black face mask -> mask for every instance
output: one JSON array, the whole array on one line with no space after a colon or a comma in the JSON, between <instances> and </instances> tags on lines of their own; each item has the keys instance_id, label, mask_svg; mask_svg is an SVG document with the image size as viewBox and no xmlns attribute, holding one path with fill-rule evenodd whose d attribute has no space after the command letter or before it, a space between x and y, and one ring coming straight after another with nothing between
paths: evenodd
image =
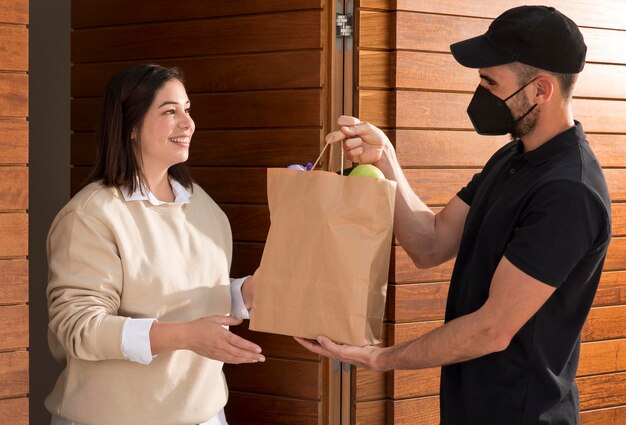
<instances>
[{"instance_id":1,"label":"black face mask","mask_svg":"<svg viewBox=\"0 0 626 425\"><path fill-rule=\"evenodd\" d=\"M505 102L517 94L535 80L533 79L519 89L510 96L503 100L494 95L481 85L479 85L467 109L467 112L476 132L482 135L502 135L513 132L516 125L534 109L537 105L532 106L527 112L517 119L514 118L508 106Z\"/></svg>"}]
</instances>

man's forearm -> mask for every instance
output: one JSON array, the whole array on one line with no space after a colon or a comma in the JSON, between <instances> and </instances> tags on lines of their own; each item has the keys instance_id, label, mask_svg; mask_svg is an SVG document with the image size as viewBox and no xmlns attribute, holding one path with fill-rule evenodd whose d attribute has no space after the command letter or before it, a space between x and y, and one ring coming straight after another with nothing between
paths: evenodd
<instances>
[{"instance_id":1,"label":"man's forearm","mask_svg":"<svg viewBox=\"0 0 626 425\"><path fill-rule=\"evenodd\" d=\"M484 313L479 311L456 319L416 340L410 341L391 347L382 349L377 360L377 367L384 370L397 369L419 369L456 363L476 358L505 349L508 344L508 340L500 334L497 326L490 324L486 317L481 317Z\"/></svg>"}]
</instances>

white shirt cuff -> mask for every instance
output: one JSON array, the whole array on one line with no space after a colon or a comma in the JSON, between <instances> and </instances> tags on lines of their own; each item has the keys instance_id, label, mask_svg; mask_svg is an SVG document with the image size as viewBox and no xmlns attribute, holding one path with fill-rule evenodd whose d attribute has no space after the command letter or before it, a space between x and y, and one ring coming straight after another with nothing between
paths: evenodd
<instances>
[{"instance_id":1,"label":"white shirt cuff","mask_svg":"<svg viewBox=\"0 0 626 425\"><path fill-rule=\"evenodd\" d=\"M146 365L150 364L154 356L152 355L149 334L151 326L156 319L134 319L130 318L125 321L123 326L121 348L122 352L126 358L131 361Z\"/></svg>"},{"instance_id":2,"label":"white shirt cuff","mask_svg":"<svg viewBox=\"0 0 626 425\"><path fill-rule=\"evenodd\" d=\"M245 306L242 293L242 286L244 282L249 276L237 279L231 279L230 292L231 290L231 316L240 319L250 319L249 310Z\"/></svg>"}]
</instances>

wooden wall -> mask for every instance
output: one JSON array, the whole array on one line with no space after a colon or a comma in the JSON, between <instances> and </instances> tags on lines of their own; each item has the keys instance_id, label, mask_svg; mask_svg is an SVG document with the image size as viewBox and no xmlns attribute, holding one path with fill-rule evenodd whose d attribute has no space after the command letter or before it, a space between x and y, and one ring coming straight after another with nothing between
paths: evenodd
<instances>
[{"instance_id":1,"label":"wooden wall","mask_svg":"<svg viewBox=\"0 0 626 425\"><path fill-rule=\"evenodd\" d=\"M28 0L0 0L0 424L27 425L29 420L28 409L29 376L28 369L29 322L28 305L28 72Z\"/></svg>"},{"instance_id":2,"label":"wooden wall","mask_svg":"<svg viewBox=\"0 0 626 425\"><path fill-rule=\"evenodd\" d=\"M104 84L116 70L135 63L153 62L182 68L187 78L186 86L192 103L191 113L196 123L189 162L194 179L218 202L230 219L235 242L232 277L250 275L259 264L269 225L266 191L266 167L283 167L293 163L305 163L317 157L322 136L325 132L328 89L326 63L326 8L323 0L235 1L172 2L161 0L74 0L72 6L72 144L71 148L72 192L76 191L94 161L94 129ZM231 392L226 414L230 424L318 424L328 406L323 391L325 380L323 361L303 349L291 338L248 332L247 323L234 331L260 344L267 358L265 364L224 367Z\"/></svg>"},{"instance_id":3,"label":"wooden wall","mask_svg":"<svg viewBox=\"0 0 626 425\"><path fill-rule=\"evenodd\" d=\"M474 132L465 111L479 80L477 72L458 65L449 52L450 43L484 33L492 19L520 2L512 0L487 0L480 2L453 0L361 0L358 19L358 62L357 69L358 113L360 117L386 129L395 143L399 159L415 191L435 210L443 206L482 166L494 151L507 141L507 137L482 137ZM626 279L626 83L626 3L619 0L602 0L601 7L593 0L552 0L545 3L556 7L580 25L588 47L587 64L575 89L574 114L583 126L604 169L613 203L613 237L598 293L582 334L583 343L578 378L583 424L626 424ZM360 424L439 424L439 368L417 371L400 371L383 374L357 369L354 384L353 422ZM395 245L391 271L387 315L388 344L395 344L418 337L441 324L453 261L431 270L417 270L402 248Z\"/></svg>"}]
</instances>

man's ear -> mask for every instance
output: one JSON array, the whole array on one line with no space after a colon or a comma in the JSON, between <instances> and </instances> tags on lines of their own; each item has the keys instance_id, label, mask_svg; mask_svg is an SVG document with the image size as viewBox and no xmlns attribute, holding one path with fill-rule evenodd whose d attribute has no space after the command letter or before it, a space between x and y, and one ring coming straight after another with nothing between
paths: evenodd
<instances>
[{"instance_id":1,"label":"man's ear","mask_svg":"<svg viewBox=\"0 0 626 425\"><path fill-rule=\"evenodd\" d=\"M543 75L539 75L531 85L535 90L534 99L534 103L541 105L547 103L552 97L557 89L556 85L558 84L555 78L551 76Z\"/></svg>"}]
</instances>

